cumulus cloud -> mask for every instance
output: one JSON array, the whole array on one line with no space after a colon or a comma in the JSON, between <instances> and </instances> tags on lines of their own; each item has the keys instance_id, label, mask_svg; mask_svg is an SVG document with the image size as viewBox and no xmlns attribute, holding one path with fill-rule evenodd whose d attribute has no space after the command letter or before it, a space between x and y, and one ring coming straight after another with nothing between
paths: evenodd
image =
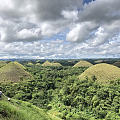
<instances>
[{"instance_id":1,"label":"cumulus cloud","mask_svg":"<svg viewBox=\"0 0 120 120\"><path fill-rule=\"evenodd\" d=\"M65 38L69 41L77 42L77 41L81 42L87 39L88 39L89 36L91 32L92 31L98 26L94 23L90 22L81 22L83 23L76 24L75 27L73 27L71 31L67 34L67 38Z\"/></svg>"},{"instance_id":2,"label":"cumulus cloud","mask_svg":"<svg viewBox=\"0 0 120 120\"><path fill-rule=\"evenodd\" d=\"M58 33L63 30L70 25L73 19L75 19L71 17L76 17L77 19L77 8L80 8L82 4L82 0L57 0L33 0L35 1L29 0L19 0L10 0L4 1L6 0L1 0L0 3L0 19L4 25L4 27L1 23L0 28L0 34L1 38L0 41L9 42L13 42L18 41L16 42L23 41L33 41L42 39L47 36L49 36L48 37ZM68 15L68 14L70 10L70 15ZM27 26L29 23L29 27ZM38 31L39 28L39 33ZM12 25L11 23L12 21Z\"/></svg>"},{"instance_id":3,"label":"cumulus cloud","mask_svg":"<svg viewBox=\"0 0 120 120\"><path fill-rule=\"evenodd\" d=\"M5 56L5 57L12 56L17 58L21 56L25 58L29 57L42 58L71 58L88 57L88 54L95 57L98 55L103 56L107 55L111 56L116 53L117 55L120 53L119 49L120 44L119 40L120 26L119 28L120 20L120 0L95 0L83 5L83 0L33 0L35 1L29 0L0 0L0 57ZM59 33L64 34L61 39L58 35ZM50 39L53 38L52 42ZM46 38L48 39L46 43ZM114 49L118 49L117 51ZM56 35L56 37L53 36Z\"/></svg>"},{"instance_id":4,"label":"cumulus cloud","mask_svg":"<svg viewBox=\"0 0 120 120\"><path fill-rule=\"evenodd\" d=\"M95 45L99 45L102 44L111 39L117 34L120 32L119 24L120 22L120 0L97 0L87 4L85 4L83 8L79 13L79 19L77 23L76 22L76 27L73 27L70 32L69 32L67 36L67 40L70 41L81 42L86 41L89 35L92 34L91 40L92 39L93 39L91 44ZM91 23L91 25L87 25L84 23ZM92 25L92 30L91 28Z\"/></svg>"}]
</instances>

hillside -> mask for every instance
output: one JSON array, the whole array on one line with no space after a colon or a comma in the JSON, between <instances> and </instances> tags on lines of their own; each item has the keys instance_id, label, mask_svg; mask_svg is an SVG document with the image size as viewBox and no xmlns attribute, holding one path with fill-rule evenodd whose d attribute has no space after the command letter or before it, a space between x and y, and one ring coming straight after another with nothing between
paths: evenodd
<instances>
[{"instance_id":1,"label":"hillside","mask_svg":"<svg viewBox=\"0 0 120 120\"><path fill-rule=\"evenodd\" d=\"M95 79L98 83L103 84L110 83L110 81L113 81L120 78L120 69L117 67L109 64L103 63L102 64L98 64L93 66L89 68L79 76L80 79L84 79L84 78L88 77L88 79Z\"/></svg>"},{"instance_id":2,"label":"hillside","mask_svg":"<svg viewBox=\"0 0 120 120\"><path fill-rule=\"evenodd\" d=\"M85 61L81 61L77 63L72 67L89 67L93 65L94 64L92 64L89 62Z\"/></svg>"},{"instance_id":3,"label":"hillside","mask_svg":"<svg viewBox=\"0 0 120 120\"><path fill-rule=\"evenodd\" d=\"M13 100L13 99L9 102L4 99L5 100L0 100L0 120L59 120L61 119L53 118L52 119L51 114L46 113L46 112L39 108L35 106L30 103L16 100Z\"/></svg>"},{"instance_id":4,"label":"hillside","mask_svg":"<svg viewBox=\"0 0 120 120\"><path fill-rule=\"evenodd\" d=\"M24 79L31 78L31 75L27 72L25 71L25 67L17 62L11 62L7 64L1 68L0 69L0 82L17 82Z\"/></svg>"},{"instance_id":5,"label":"hillside","mask_svg":"<svg viewBox=\"0 0 120 120\"><path fill-rule=\"evenodd\" d=\"M0 90L7 96L14 99L19 100L25 101L29 102L38 107L47 111L46 115L52 119L50 120L61 120L59 119L66 120L120 120L119 108L120 102L120 80L115 81L110 84L103 86L105 85L98 84L92 80L86 79L80 80L82 79L78 79L78 76L83 73L86 69L90 69L88 68L74 68L70 66L64 66L59 68L55 67L45 67L34 65L32 66L26 66L27 71L28 71L33 75L34 79L26 80L22 82L20 82L9 84L0 84ZM29 113L29 109L25 107L23 111L27 109L28 113L32 114L31 113L31 110ZM22 105L18 106L18 110L19 108ZM107 68L106 65L104 69ZM2 108L0 105L0 109ZM24 117L23 119L20 120L24 120ZM16 104L15 102L14 105ZM35 115L34 113L33 116Z\"/></svg>"},{"instance_id":6,"label":"hillside","mask_svg":"<svg viewBox=\"0 0 120 120\"><path fill-rule=\"evenodd\" d=\"M55 67L63 66L59 63L52 63L51 62L52 66L57 66Z\"/></svg>"},{"instance_id":7,"label":"hillside","mask_svg":"<svg viewBox=\"0 0 120 120\"><path fill-rule=\"evenodd\" d=\"M118 61L113 64L114 65L118 67L120 67L120 61Z\"/></svg>"},{"instance_id":8,"label":"hillside","mask_svg":"<svg viewBox=\"0 0 120 120\"><path fill-rule=\"evenodd\" d=\"M5 61L0 61L0 68L6 65L8 63Z\"/></svg>"},{"instance_id":9,"label":"hillside","mask_svg":"<svg viewBox=\"0 0 120 120\"><path fill-rule=\"evenodd\" d=\"M51 66L51 63L48 61L46 61L41 65L45 67L46 66Z\"/></svg>"},{"instance_id":10,"label":"hillside","mask_svg":"<svg viewBox=\"0 0 120 120\"><path fill-rule=\"evenodd\" d=\"M51 63L48 61L47 61L43 63L42 66L47 66L45 67L49 66L53 66L56 67L63 66L59 63Z\"/></svg>"}]
</instances>

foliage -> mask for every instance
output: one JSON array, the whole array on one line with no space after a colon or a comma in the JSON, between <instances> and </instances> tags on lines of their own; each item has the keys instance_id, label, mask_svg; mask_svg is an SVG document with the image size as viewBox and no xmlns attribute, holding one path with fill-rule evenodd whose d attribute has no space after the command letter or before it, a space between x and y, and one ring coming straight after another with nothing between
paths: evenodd
<instances>
[{"instance_id":1,"label":"foliage","mask_svg":"<svg viewBox=\"0 0 120 120\"><path fill-rule=\"evenodd\" d=\"M11 100L10 102L9 102L5 100L0 100L0 120L58 120L56 119L51 119L50 115L49 115L44 111L39 108L38 108L35 106L27 102L20 101L12 99Z\"/></svg>"},{"instance_id":2,"label":"foliage","mask_svg":"<svg viewBox=\"0 0 120 120\"><path fill-rule=\"evenodd\" d=\"M61 119L66 120L119 120L120 118L120 80L118 80L111 82L105 86L101 84L101 85L96 82L96 76L92 76L90 80L88 76L83 79L78 79L78 76L84 72L87 68L83 67L78 68L74 67L66 66L55 67L55 66L48 67L44 67L40 65L36 65L28 66L26 63L26 69L33 77L34 75L34 79L30 80L30 79L16 83L12 84L0 84L0 90L1 90L9 97L29 102L39 107L47 110L48 116L50 115L52 120L53 117L57 120Z\"/></svg>"}]
</instances>

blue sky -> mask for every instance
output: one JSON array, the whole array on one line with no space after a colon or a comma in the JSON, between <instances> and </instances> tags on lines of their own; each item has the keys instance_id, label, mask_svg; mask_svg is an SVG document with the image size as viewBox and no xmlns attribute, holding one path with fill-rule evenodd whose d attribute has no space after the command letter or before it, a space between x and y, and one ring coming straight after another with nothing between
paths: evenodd
<instances>
[{"instance_id":1,"label":"blue sky","mask_svg":"<svg viewBox=\"0 0 120 120\"><path fill-rule=\"evenodd\" d=\"M21 3L21 0L0 0L0 11L0 59L18 58L29 59L27 58L38 59L53 59L70 58L74 59L85 58L102 58L120 57L120 29L119 25L120 21L120 0L51 0L53 1L47 0L33 0L35 1L27 0L23 0Z\"/></svg>"}]
</instances>

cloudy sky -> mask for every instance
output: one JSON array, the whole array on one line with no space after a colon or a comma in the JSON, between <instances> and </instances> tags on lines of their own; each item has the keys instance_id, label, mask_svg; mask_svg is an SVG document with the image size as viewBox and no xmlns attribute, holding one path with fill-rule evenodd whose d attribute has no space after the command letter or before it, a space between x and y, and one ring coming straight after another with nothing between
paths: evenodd
<instances>
[{"instance_id":1,"label":"cloudy sky","mask_svg":"<svg viewBox=\"0 0 120 120\"><path fill-rule=\"evenodd\" d=\"M44 59L73 58L89 58L120 57L120 0L0 0L0 58L6 58L4 59L13 58L23 58L25 59L30 58L40 59Z\"/></svg>"}]
</instances>

